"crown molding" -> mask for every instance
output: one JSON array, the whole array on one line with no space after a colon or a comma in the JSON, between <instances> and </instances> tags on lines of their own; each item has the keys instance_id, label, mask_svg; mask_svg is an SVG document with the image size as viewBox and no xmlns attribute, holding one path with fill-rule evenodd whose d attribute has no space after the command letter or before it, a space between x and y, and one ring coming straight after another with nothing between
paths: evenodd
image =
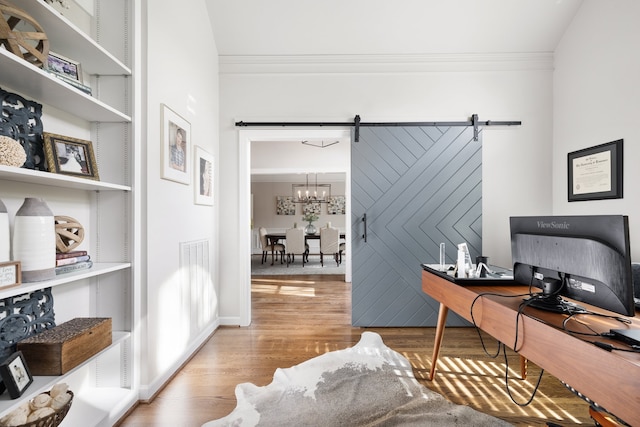
<instances>
[{"instance_id":1,"label":"crown molding","mask_svg":"<svg viewBox=\"0 0 640 427\"><path fill-rule=\"evenodd\" d=\"M478 71L515 71L538 70L553 70L553 53L536 53L432 54L356 55L275 55L219 56L219 74L275 74L282 73L303 74L352 73L412 73Z\"/></svg>"}]
</instances>

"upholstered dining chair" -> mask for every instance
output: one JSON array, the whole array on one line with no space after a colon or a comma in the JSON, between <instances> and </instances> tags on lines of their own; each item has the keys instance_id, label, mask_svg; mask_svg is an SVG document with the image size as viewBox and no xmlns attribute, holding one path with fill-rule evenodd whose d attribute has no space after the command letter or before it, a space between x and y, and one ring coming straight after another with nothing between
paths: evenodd
<instances>
[{"instance_id":1,"label":"upholstered dining chair","mask_svg":"<svg viewBox=\"0 0 640 427\"><path fill-rule=\"evenodd\" d=\"M282 265L285 252L285 247L282 243L270 244L266 236L267 232L266 228L260 226L259 230L260 240L262 248L262 254L261 265L266 261L269 252L273 251L280 254L280 261Z\"/></svg>"},{"instance_id":2,"label":"upholstered dining chair","mask_svg":"<svg viewBox=\"0 0 640 427\"><path fill-rule=\"evenodd\" d=\"M286 230L286 236L287 248L286 252L287 260L287 268L295 259L295 254L300 254L302 259L302 264L303 268L306 260L307 260L308 252L308 246L305 241L304 232L303 228L291 228Z\"/></svg>"},{"instance_id":3,"label":"upholstered dining chair","mask_svg":"<svg viewBox=\"0 0 640 427\"><path fill-rule=\"evenodd\" d=\"M340 234L337 228L330 227L320 228L320 255L321 265L324 266L323 259L324 254L331 254L333 255L337 265L339 265L339 244Z\"/></svg>"}]
</instances>

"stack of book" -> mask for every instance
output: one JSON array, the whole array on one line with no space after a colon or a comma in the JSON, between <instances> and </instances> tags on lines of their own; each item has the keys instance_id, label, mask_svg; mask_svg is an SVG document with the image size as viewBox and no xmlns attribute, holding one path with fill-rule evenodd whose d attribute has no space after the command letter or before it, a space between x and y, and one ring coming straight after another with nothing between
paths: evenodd
<instances>
[{"instance_id":1,"label":"stack of book","mask_svg":"<svg viewBox=\"0 0 640 427\"><path fill-rule=\"evenodd\" d=\"M56 253L56 264L55 271L56 275L63 274L79 270L89 269L93 264L87 251L72 251L67 253Z\"/></svg>"},{"instance_id":2,"label":"stack of book","mask_svg":"<svg viewBox=\"0 0 640 427\"><path fill-rule=\"evenodd\" d=\"M89 86L85 85L78 81L59 73L46 69L51 75L67 84L76 88L89 95L92 95L92 91Z\"/></svg>"}]
</instances>

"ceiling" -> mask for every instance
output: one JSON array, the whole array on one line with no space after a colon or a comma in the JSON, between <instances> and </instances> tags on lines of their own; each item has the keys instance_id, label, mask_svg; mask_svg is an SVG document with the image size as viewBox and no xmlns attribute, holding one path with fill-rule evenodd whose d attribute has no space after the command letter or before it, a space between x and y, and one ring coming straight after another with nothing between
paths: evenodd
<instances>
[{"instance_id":1,"label":"ceiling","mask_svg":"<svg viewBox=\"0 0 640 427\"><path fill-rule=\"evenodd\" d=\"M567 27L580 7L583 0L269 0L205 0L209 9L219 56L367 55L418 55L484 53L532 53L553 52Z\"/></svg>"}]
</instances>

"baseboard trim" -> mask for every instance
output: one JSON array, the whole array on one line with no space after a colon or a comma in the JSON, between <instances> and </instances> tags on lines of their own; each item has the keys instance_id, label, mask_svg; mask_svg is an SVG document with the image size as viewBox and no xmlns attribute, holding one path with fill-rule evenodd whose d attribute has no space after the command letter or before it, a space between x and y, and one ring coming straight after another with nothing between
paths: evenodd
<instances>
[{"instance_id":1,"label":"baseboard trim","mask_svg":"<svg viewBox=\"0 0 640 427\"><path fill-rule=\"evenodd\" d=\"M147 385L141 384L139 391L139 401L143 403L151 403L162 390L193 357L211 337L222 323L218 318L198 336L186 350L181 357L177 360L161 375L154 380L151 384Z\"/></svg>"},{"instance_id":2,"label":"baseboard trim","mask_svg":"<svg viewBox=\"0 0 640 427\"><path fill-rule=\"evenodd\" d=\"M220 317L219 319L219 323L222 327L222 325L227 326L239 326L241 322L240 323L240 318L239 316L236 316L232 317Z\"/></svg>"}]
</instances>

